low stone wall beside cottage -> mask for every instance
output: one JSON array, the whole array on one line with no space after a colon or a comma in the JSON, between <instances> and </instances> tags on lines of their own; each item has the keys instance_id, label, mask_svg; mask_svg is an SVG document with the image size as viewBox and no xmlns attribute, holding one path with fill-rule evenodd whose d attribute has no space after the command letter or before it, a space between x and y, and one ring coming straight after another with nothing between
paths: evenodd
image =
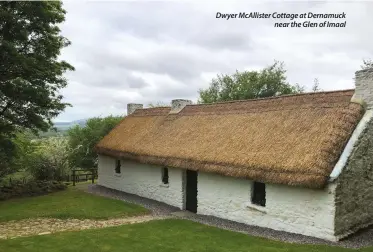
<instances>
[{"instance_id":1,"label":"low stone wall beside cottage","mask_svg":"<svg viewBox=\"0 0 373 252\"><path fill-rule=\"evenodd\" d=\"M347 163L337 181L336 194L335 234L341 238L369 225L373 223L373 138L373 119L367 125L356 145Z\"/></svg>"},{"instance_id":2,"label":"low stone wall beside cottage","mask_svg":"<svg viewBox=\"0 0 373 252\"><path fill-rule=\"evenodd\" d=\"M169 181L169 185L164 185L162 182L162 167L158 166L138 163L133 161L121 160L121 174L115 174L115 165L116 159L108 156L99 155L98 170L98 183L99 185L137 195L143 197L153 199L182 209L184 200L183 191L183 170L179 169L168 169Z\"/></svg>"},{"instance_id":3,"label":"low stone wall beside cottage","mask_svg":"<svg viewBox=\"0 0 373 252\"><path fill-rule=\"evenodd\" d=\"M334 241L334 215L335 211L334 204L334 197L335 185L331 185L324 190L301 188L282 185L266 184L266 207L257 206L251 203L251 192L253 182L248 180L229 177L225 177L220 175L200 172L198 175L198 214L210 215L242 223L284 231L306 235Z\"/></svg>"}]
</instances>

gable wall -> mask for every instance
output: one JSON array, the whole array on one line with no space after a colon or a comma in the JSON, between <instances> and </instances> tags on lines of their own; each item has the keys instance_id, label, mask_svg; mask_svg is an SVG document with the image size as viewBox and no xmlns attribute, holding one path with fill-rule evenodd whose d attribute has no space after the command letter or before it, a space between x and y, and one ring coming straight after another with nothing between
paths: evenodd
<instances>
[{"instance_id":1,"label":"gable wall","mask_svg":"<svg viewBox=\"0 0 373 252\"><path fill-rule=\"evenodd\" d=\"M135 162L121 160L121 174L119 177L115 172L115 159L107 156L99 155L98 170L98 180L97 184L110 188L141 196L142 197L153 199L179 208L183 208L184 197L183 194L183 170L179 169L169 169L169 186L167 187L162 184L162 167L158 166L142 164Z\"/></svg>"},{"instance_id":2,"label":"gable wall","mask_svg":"<svg viewBox=\"0 0 373 252\"><path fill-rule=\"evenodd\" d=\"M226 177L216 174L199 172L198 177L198 205L197 214L210 215L234 221L256 226L266 227L282 231L292 232L324 239L335 240L334 233L334 197L335 187L333 184L324 190L316 190L304 188L291 187L284 185L266 184L266 206L262 207L251 204L251 195L252 181L230 177Z\"/></svg>"},{"instance_id":3,"label":"gable wall","mask_svg":"<svg viewBox=\"0 0 373 252\"><path fill-rule=\"evenodd\" d=\"M341 174L337 180L336 197L336 201L335 232L337 236L344 237L352 233L373 223L373 120L369 121L364 131L361 135L346 165L343 169Z\"/></svg>"}]
</instances>

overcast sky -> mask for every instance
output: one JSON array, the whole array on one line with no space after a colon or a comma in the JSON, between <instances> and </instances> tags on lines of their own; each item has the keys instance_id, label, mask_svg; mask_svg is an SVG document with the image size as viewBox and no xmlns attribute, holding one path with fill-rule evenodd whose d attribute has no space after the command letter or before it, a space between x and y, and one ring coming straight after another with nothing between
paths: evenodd
<instances>
[{"instance_id":1,"label":"overcast sky","mask_svg":"<svg viewBox=\"0 0 373 252\"><path fill-rule=\"evenodd\" d=\"M275 59L284 62L287 70L288 81L292 84L298 83L310 90L314 79L318 77L322 90L346 89L354 87L353 78L365 58L373 58L373 2L350 3L346 2L281 2L215 1L166 2L142 1L131 2L107 1L64 1L64 7L67 12L65 23L61 26L62 32L73 44L63 50L61 57L75 67L77 71L66 74L70 84L62 92L66 101L73 105L58 117L55 121L68 121L98 116L126 114L126 103L134 102L146 104L159 101L167 103L176 98L183 98L197 101L199 89L208 87L209 81L219 73L231 74L236 70L260 69L273 63ZM291 22L287 19L239 19L225 20L216 18L216 12L226 13L255 12L255 11L267 13L346 13L346 19L328 20L332 22L347 22L346 28L274 28L275 22ZM327 19L297 19L302 23L307 20L319 23Z\"/></svg>"}]
</instances>

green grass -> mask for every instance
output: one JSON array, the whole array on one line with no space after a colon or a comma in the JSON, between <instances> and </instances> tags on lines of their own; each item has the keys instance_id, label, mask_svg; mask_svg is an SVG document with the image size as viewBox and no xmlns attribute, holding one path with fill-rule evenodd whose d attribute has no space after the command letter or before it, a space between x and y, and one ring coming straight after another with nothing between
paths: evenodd
<instances>
[{"instance_id":1,"label":"green grass","mask_svg":"<svg viewBox=\"0 0 373 252\"><path fill-rule=\"evenodd\" d=\"M86 193L75 188L70 187L66 190L42 196L13 199L0 202L0 222L12 220L18 220L28 218L47 217L63 219L69 218L84 219L105 219L141 215L147 213L148 210L140 206L133 204L94 195Z\"/></svg>"},{"instance_id":2,"label":"green grass","mask_svg":"<svg viewBox=\"0 0 373 252\"><path fill-rule=\"evenodd\" d=\"M0 251L13 252L34 252L38 251L59 252L102 252L106 251L115 252L123 251L130 252L151 252L155 251L168 252L182 251L183 252L198 252L202 251L215 252L303 252L335 252L358 251L356 250L317 245L299 245L273 241L261 238L257 238L238 233L211 227L185 220L170 220L153 221L146 223L127 225L95 230L86 230L78 232L63 232L50 235L19 238L0 241ZM370 247L359 251L373 251Z\"/></svg>"}]
</instances>

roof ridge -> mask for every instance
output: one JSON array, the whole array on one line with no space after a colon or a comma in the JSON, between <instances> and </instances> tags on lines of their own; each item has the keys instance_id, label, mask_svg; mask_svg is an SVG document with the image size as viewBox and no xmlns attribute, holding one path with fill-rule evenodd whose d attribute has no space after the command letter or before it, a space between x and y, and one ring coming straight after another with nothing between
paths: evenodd
<instances>
[{"instance_id":1,"label":"roof ridge","mask_svg":"<svg viewBox=\"0 0 373 252\"><path fill-rule=\"evenodd\" d=\"M172 107L170 106L162 106L160 107L151 107L139 109L139 110L143 110L158 109L169 109Z\"/></svg>"},{"instance_id":2,"label":"roof ridge","mask_svg":"<svg viewBox=\"0 0 373 252\"><path fill-rule=\"evenodd\" d=\"M185 106L190 106L209 105L223 104L234 103L246 102L250 101L250 102L266 100L280 99L292 97L304 96L309 95L326 94L335 93L346 92L350 92L356 90L354 89L347 89L343 90L324 91L320 92L310 92L294 94L289 94L277 96L267 97L251 99L239 100L224 101L211 103L190 104L189 104Z\"/></svg>"}]
</instances>

